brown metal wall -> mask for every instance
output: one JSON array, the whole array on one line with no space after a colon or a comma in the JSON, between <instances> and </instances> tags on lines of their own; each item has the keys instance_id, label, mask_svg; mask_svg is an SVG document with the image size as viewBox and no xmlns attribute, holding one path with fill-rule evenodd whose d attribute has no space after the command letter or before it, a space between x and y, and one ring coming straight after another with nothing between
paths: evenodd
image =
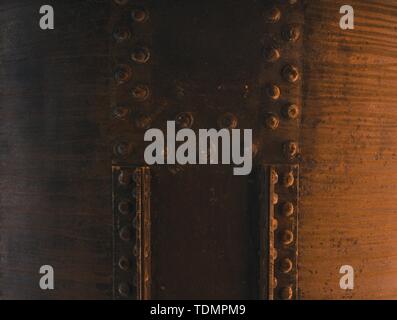
<instances>
[{"instance_id":1,"label":"brown metal wall","mask_svg":"<svg viewBox=\"0 0 397 320\"><path fill-rule=\"evenodd\" d=\"M397 181L397 89L397 1L348 1L355 9L356 22L355 31L342 31L338 25L340 16L337 9L347 1L308 0L305 13L305 100L302 124L302 153L301 208L299 241L300 245L299 270L301 297L305 299L376 298L397 298L397 195L396 191ZM355 291L346 293L339 288L339 267L346 264L353 266L356 272Z\"/></svg>"}]
</instances>

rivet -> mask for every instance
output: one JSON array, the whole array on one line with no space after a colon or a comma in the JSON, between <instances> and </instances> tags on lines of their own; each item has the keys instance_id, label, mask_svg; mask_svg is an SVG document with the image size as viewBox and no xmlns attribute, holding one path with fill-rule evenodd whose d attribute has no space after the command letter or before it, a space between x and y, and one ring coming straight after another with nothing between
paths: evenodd
<instances>
[{"instance_id":1,"label":"rivet","mask_svg":"<svg viewBox=\"0 0 397 320\"><path fill-rule=\"evenodd\" d=\"M276 62L280 57L280 52L278 49L271 47L264 49L263 55L266 61L269 62Z\"/></svg>"},{"instance_id":2,"label":"rivet","mask_svg":"<svg viewBox=\"0 0 397 320\"><path fill-rule=\"evenodd\" d=\"M218 120L218 126L221 128L231 129L235 129L236 128L238 124L238 120L236 116L231 113L226 113L222 115L221 115Z\"/></svg>"},{"instance_id":3,"label":"rivet","mask_svg":"<svg viewBox=\"0 0 397 320\"><path fill-rule=\"evenodd\" d=\"M123 271L128 271L130 269L131 265L130 261L129 260L129 259L124 256L123 256L121 257L120 258L118 264L120 269L125 270Z\"/></svg>"},{"instance_id":4,"label":"rivet","mask_svg":"<svg viewBox=\"0 0 397 320\"><path fill-rule=\"evenodd\" d=\"M121 185L126 186L130 184L132 180L130 175L129 172L125 171L121 171L118 177L118 180Z\"/></svg>"},{"instance_id":5,"label":"rivet","mask_svg":"<svg viewBox=\"0 0 397 320\"><path fill-rule=\"evenodd\" d=\"M277 193L273 193L272 198L272 203L273 205L277 205L279 200L278 194Z\"/></svg>"},{"instance_id":6,"label":"rivet","mask_svg":"<svg viewBox=\"0 0 397 320\"><path fill-rule=\"evenodd\" d=\"M271 183L274 185L278 183L279 178L278 174L276 170L272 169L271 172Z\"/></svg>"},{"instance_id":7,"label":"rivet","mask_svg":"<svg viewBox=\"0 0 397 320\"><path fill-rule=\"evenodd\" d=\"M280 262L280 268L281 272L285 273L286 274L292 271L293 265L292 261L290 259L286 258L281 261Z\"/></svg>"},{"instance_id":8,"label":"rivet","mask_svg":"<svg viewBox=\"0 0 397 320\"><path fill-rule=\"evenodd\" d=\"M120 201L118 205L118 209L121 214L126 215L131 213L132 211L132 206L130 202L128 201Z\"/></svg>"},{"instance_id":9,"label":"rivet","mask_svg":"<svg viewBox=\"0 0 397 320\"><path fill-rule=\"evenodd\" d=\"M131 55L131 59L135 62L140 64L144 64L148 62L150 58L150 52L148 48L144 47L138 47L140 48L136 48Z\"/></svg>"},{"instance_id":10,"label":"rivet","mask_svg":"<svg viewBox=\"0 0 397 320\"><path fill-rule=\"evenodd\" d=\"M265 124L268 129L275 130L279 127L280 121L278 117L274 114L269 114L266 116L265 123Z\"/></svg>"},{"instance_id":11,"label":"rivet","mask_svg":"<svg viewBox=\"0 0 397 320\"><path fill-rule=\"evenodd\" d=\"M289 230L287 230L283 232L282 237L282 242L284 245L288 245L292 244L294 240L294 236L292 232Z\"/></svg>"},{"instance_id":12,"label":"rivet","mask_svg":"<svg viewBox=\"0 0 397 320\"><path fill-rule=\"evenodd\" d=\"M273 281L273 288L277 288L278 284L278 282L277 278L274 278Z\"/></svg>"},{"instance_id":13,"label":"rivet","mask_svg":"<svg viewBox=\"0 0 397 320\"><path fill-rule=\"evenodd\" d=\"M118 291L120 295L124 297L128 297L130 295L131 291L131 286L126 283L120 283L118 287Z\"/></svg>"},{"instance_id":14,"label":"rivet","mask_svg":"<svg viewBox=\"0 0 397 320\"><path fill-rule=\"evenodd\" d=\"M115 144L113 150L115 155L119 157L125 157L129 155L131 150L131 148L129 144L124 142L120 142L120 143Z\"/></svg>"},{"instance_id":15,"label":"rivet","mask_svg":"<svg viewBox=\"0 0 397 320\"><path fill-rule=\"evenodd\" d=\"M118 84L122 84L130 80L132 76L132 70L130 66L126 65L119 65L117 68L114 76L116 81Z\"/></svg>"},{"instance_id":16,"label":"rivet","mask_svg":"<svg viewBox=\"0 0 397 320\"><path fill-rule=\"evenodd\" d=\"M190 128L193 126L194 120L192 113L188 112L182 112L176 116L176 124L178 128Z\"/></svg>"},{"instance_id":17,"label":"rivet","mask_svg":"<svg viewBox=\"0 0 397 320\"><path fill-rule=\"evenodd\" d=\"M116 29L115 29L113 33L113 35L114 39L118 42L122 42L127 40L131 37L131 33L129 29L128 28L120 27Z\"/></svg>"},{"instance_id":18,"label":"rivet","mask_svg":"<svg viewBox=\"0 0 397 320\"><path fill-rule=\"evenodd\" d=\"M290 83L295 83L299 78L299 73L298 69L294 66L290 65L286 65L283 69L282 71L282 75L285 80Z\"/></svg>"},{"instance_id":19,"label":"rivet","mask_svg":"<svg viewBox=\"0 0 397 320\"><path fill-rule=\"evenodd\" d=\"M148 99L150 95L150 90L147 86L143 85L136 85L132 90L132 95L136 100L140 101L144 101Z\"/></svg>"},{"instance_id":20,"label":"rivet","mask_svg":"<svg viewBox=\"0 0 397 320\"><path fill-rule=\"evenodd\" d=\"M273 100L277 100L279 99L281 95L281 91L279 87L275 85L268 85L266 88L266 93L269 98Z\"/></svg>"},{"instance_id":21,"label":"rivet","mask_svg":"<svg viewBox=\"0 0 397 320\"><path fill-rule=\"evenodd\" d=\"M132 18L135 22L141 23L146 21L148 18L148 13L145 9L141 8L137 8L133 10L131 14Z\"/></svg>"},{"instance_id":22,"label":"rivet","mask_svg":"<svg viewBox=\"0 0 397 320\"><path fill-rule=\"evenodd\" d=\"M299 27L291 25L289 25L283 28L282 35L283 39L287 41L293 42L297 41L300 37L300 31Z\"/></svg>"},{"instance_id":23,"label":"rivet","mask_svg":"<svg viewBox=\"0 0 397 320\"><path fill-rule=\"evenodd\" d=\"M283 204L282 209L282 215L286 216L284 217L289 217L293 215L294 213L294 206L291 202L287 202Z\"/></svg>"},{"instance_id":24,"label":"rivet","mask_svg":"<svg viewBox=\"0 0 397 320\"><path fill-rule=\"evenodd\" d=\"M298 118L299 114L299 108L298 106L294 104L290 104L290 105L285 106L282 111L283 116L288 119L294 120L294 119Z\"/></svg>"},{"instance_id":25,"label":"rivet","mask_svg":"<svg viewBox=\"0 0 397 320\"><path fill-rule=\"evenodd\" d=\"M124 226L120 231L119 233L120 239L124 241L128 241L131 240L132 235L131 232L130 228L128 226Z\"/></svg>"},{"instance_id":26,"label":"rivet","mask_svg":"<svg viewBox=\"0 0 397 320\"><path fill-rule=\"evenodd\" d=\"M121 120L123 120L127 118L130 112L128 108L124 107L116 107L115 109L114 107L113 114L114 118Z\"/></svg>"},{"instance_id":27,"label":"rivet","mask_svg":"<svg viewBox=\"0 0 397 320\"><path fill-rule=\"evenodd\" d=\"M278 256L278 252L274 247L272 251L271 250L272 258L274 261L277 260Z\"/></svg>"},{"instance_id":28,"label":"rivet","mask_svg":"<svg viewBox=\"0 0 397 320\"><path fill-rule=\"evenodd\" d=\"M142 115L138 117L137 118L135 122L137 128L140 129L144 130L149 128L151 126L152 120L150 116Z\"/></svg>"},{"instance_id":29,"label":"rivet","mask_svg":"<svg viewBox=\"0 0 397 320\"><path fill-rule=\"evenodd\" d=\"M285 287L280 290L280 298L283 300L291 300L293 296L293 291L291 287L289 286L287 287Z\"/></svg>"},{"instance_id":30,"label":"rivet","mask_svg":"<svg viewBox=\"0 0 397 320\"><path fill-rule=\"evenodd\" d=\"M279 8L274 7L269 10L269 11L265 13L265 18L266 22L271 23L275 23L279 21L281 17L281 12Z\"/></svg>"},{"instance_id":31,"label":"rivet","mask_svg":"<svg viewBox=\"0 0 397 320\"><path fill-rule=\"evenodd\" d=\"M289 172L285 175L284 175L283 179L283 183L284 187L289 188L293 186L295 181L294 175L293 172Z\"/></svg>"},{"instance_id":32,"label":"rivet","mask_svg":"<svg viewBox=\"0 0 397 320\"><path fill-rule=\"evenodd\" d=\"M272 230L275 231L278 229L278 220L273 218L272 225Z\"/></svg>"},{"instance_id":33,"label":"rivet","mask_svg":"<svg viewBox=\"0 0 397 320\"><path fill-rule=\"evenodd\" d=\"M297 155L299 151L299 148L297 143L293 141L287 141L283 146L284 155L289 159L294 159Z\"/></svg>"}]
</instances>

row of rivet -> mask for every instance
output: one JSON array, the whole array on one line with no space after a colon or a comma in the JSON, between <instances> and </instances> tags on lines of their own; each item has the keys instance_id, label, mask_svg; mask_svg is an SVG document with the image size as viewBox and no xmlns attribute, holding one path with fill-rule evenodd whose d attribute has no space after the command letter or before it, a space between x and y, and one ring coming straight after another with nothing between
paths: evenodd
<instances>
[{"instance_id":1,"label":"row of rivet","mask_svg":"<svg viewBox=\"0 0 397 320\"><path fill-rule=\"evenodd\" d=\"M273 262L276 266L276 271L282 279L274 277L273 289L278 293L275 297L285 300L291 300L294 296L294 290L296 285L295 281L291 281L289 276L294 270L294 265L293 261L296 261L296 249L291 249L291 247L296 247L296 243L297 239L295 238L296 230L297 213L293 202L288 200L284 202L279 198L287 198L286 194L293 194L297 195L297 172L295 168L291 168L285 169L281 167L279 168L272 168L271 173L271 182L274 190L278 189L278 192L274 191L271 198L273 207L278 208L271 224L271 228L270 232L277 233L279 237L272 237L278 239L272 246L273 251L271 255ZM276 170L282 171L282 179L278 178L280 173ZM278 282L282 282L283 286L278 289Z\"/></svg>"},{"instance_id":2,"label":"row of rivet","mask_svg":"<svg viewBox=\"0 0 397 320\"><path fill-rule=\"evenodd\" d=\"M286 64L281 69L281 77L288 83L292 85L299 81L300 75L298 68L290 64ZM298 41L301 36L301 32L299 27L295 25L287 25L282 28L281 33L281 38L286 41L292 43ZM300 112L299 106L295 103L287 103L281 110L281 116L287 120L294 120L298 119ZM281 49L275 45L264 48L263 54L265 61L273 64L279 61L281 57ZM283 153L288 160L292 160L295 159L299 152L299 144L295 141L286 141L283 146ZM268 84L265 88L265 94L271 101L276 102L281 98L282 94L280 86L275 84ZM280 127L281 117L274 113L268 113L265 117L265 127L271 130L276 130ZM280 22L282 15L281 9L274 7L265 12L265 19L268 23L275 24ZM296 5L298 0L290 0L287 2L291 5Z\"/></svg>"}]
</instances>

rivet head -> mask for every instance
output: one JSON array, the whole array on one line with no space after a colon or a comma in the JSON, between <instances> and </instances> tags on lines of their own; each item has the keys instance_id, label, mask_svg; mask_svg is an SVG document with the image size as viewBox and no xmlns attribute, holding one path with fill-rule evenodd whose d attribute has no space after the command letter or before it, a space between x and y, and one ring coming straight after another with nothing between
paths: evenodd
<instances>
[{"instance_id":1,"label":"rivet head","mask_svg":"<svg viewBox=\"0 0 397 320\"><path fill-rule=\"evenodd\" d=\"M119 184L124 185L122 186L126 186L128 185L132 182L132 178L130 174L126 171L121 171L118 177Z\"/></svg>"},{"instance_id":2,"label":"rivet head","mask_svg":"<svg viewBox=\"0 0 397 320\"><path fill-rule=\"evenodd\" d=\"M113 35L114 39L118 42L122 42L127 40L131 38L131 33L129 29L127 28L119 27L114 30Z\"/></svg>"},{"instance_id":3,"label":"rivet head","mask_svg":"<svg viewBox=\"0 0 397 320\"><path fill-rule=\"evenodd\" d=\"M265 119L265 124L268 129L275 130L279 127L280 121L278 117L274 114L268 114Z\"/></svg>"},{"instance_id":4,"label":"rivet head","mask_svg":"<svg viewBox=\"0 0 397 320\"><path fill-rule=\"evenodd\" d=\"M131 230L128 226L124 226L120 231L119 234L121 240L126 241L130 241L132 236L131 231Z\"/></svg>"},{"instance_id":5,"label":"rivet head","mask_svg":"<svg viewBox=\"0 0 397 320\"><path fill-rule=\"evenodd\" d=\"M289 287L285 287L280 290L280 298L283 300L291 300L293 296L293 292L292 287L288 286Z\"/></svg>"},{"instance_id":6,"label":"rivet head","mask_svg":"<svg viewBox=\"0 0 397 320\"><path fill-rule=\"evenodd\" d=\"M294 235L293 234L290 230L285 230L287 231L284 231L282 235L282 239L281 239L283 244L285 245L289 245L293 243L294 239Z\"/></svg>"},{"instance_id":7,"label":"rivet head","mask_svg":"<svg viewBox=\"0 0 397 320\"><path fill-rule=\"evenodd\" d=\"M274 278L273 281L273 288L277 288L278 284L278 282L277 278Z\"/></svg>"},{"instance_id":8,"label":"rivet head","mask_svg":"<svg viewBox=\"0 0 397 320\"><path fill-rule=\"evenodd\" d=\"M266 88L266 93L269 98L273 100L277 100L279 99L281 95L281 91L279 87L275 85L268 85Z\"/></svg>"},{"instance_id":9,"label":"rivet head","mask_svg":"<svg viewBox=\"0 0 397 320\"><path fill-rule=\"evenodd\" d=\"M120 283L118 287L118 291L121 296L124 297L128 297L130 295L131 291L131 286L126 283Z\"/></svg>"},{"instance_id":10,"label":"rivet head","mask_svg":"<svg viewBox=\"0 0 397 320\"><path fill-rule=\"evenodd\" d=\"M218 125L220 128L233 129L237 128L238 124L238 120L236 116L234 114L230 113L226 113L222 115L221 115L218 120Z\"/></svg>"},{"instance_id":11,"label":"rivet head","mask_svg":"<svg viewBox=\"0 0 397 320\"><path fill-rule=\"evenodd\" d=\"M131 59L135 62L140 64L144 64L148 62L150 58L150 52L148 48L144 47L139 47L134 50L131 55Z\"/></svg>"},{"instance_id":12,"label":"rivet head","mask_svg":"<svg viewBox=\"0 0 397 320\"><path fill-rule=\"evenodd\" d=\"M145 22L148 18L148 13L145 9L141 8L137 8L133 10L131 14L133 21L140 23L141 23Z\"/></svg>"},{"instance_id":13,"label":"rivet head","mask_svg":"<svg viewBox=\"0 0 397 320\"><path fill-rule=\"evenodd\" d=\"M278 49L271 47L264 49L263 54L264 57L267 62L276 62L280 57L280 52Z\"/></svg>"},{"instance_id":14,"label":"rivet head","mask_svg":"<svg viewBox=\"0 0 397 320\"><path fill-rule=\"evenodd\" d=\"M277 260L278 256L278 252L274 247L273 250L271 252L272 258L274 261Z\"/></svg>"},{"instance_id":15,"label":"rivet head","mask_svg":"<svg viewBox=\"0 0 397 320\"><path fill-rule=\"evenodd\" d=\"M291 272L293 267L293 264L291 260L287 258L286 258L281 261L280 262L280 268L281 272L282 272L286 274Z\"/></svg>"},{"instance_id":16,"label":"rivet head","mask_svg":"<svg viewBox=\"0 0 397 320\"><path fill-rule=\"evenodd\" d=\"M147 86L143 85L136 85L132 90L132 94L133 98L139 101L144 101L148 99L150 95L150 90Z\"/></svg>"},{"instance_id":17,"label":"rivet head","mask_svg":"<svg viewBox=\"0 0 397 320\"><path fill-rule=\"evenodd\" d=\"M294 213L294 206L291 202L287 202L283 204L282 209L282 215L286 216L284 217L289 217L293 215Z\"/></svg>"},{"instance_id":18,"label":"rivet head","mask_svg":"<svg viewBox=\"0 0 397 320\"><path fill-rule=\"evenodd\" d=\"M277 23L281 18L281 11L277 7L273 7L265 13L265 21L269 23Z\"/></svg>"},{"instance_id":19,"label":"rivet head","mask_svg":"<svg viewBox=\"0 0 397 320\"><path fill-rule=\"evenodd\" d=\"M282 36L284 40L292 42L296 42L300 37L301 32L300 31L299 27L291 25L289 25L284 28L282 32Z\"/></svg>"},{"instance_id":20,"label":"rivet head","mask_svg":"<svg viewBox=\"0 0 397 320\"><path fill-rule=\"evenodd\" d=\"M119 65L116 69L116 71L114 75L115 79L118 84L122 84L125 83L131 79L132 75L132 70L130 66L126 65Z\"/></svg>"},{"instance_id":21,"label":"rivet head","mask_svg":"<svg viewBox=\"0 0 397 320\"><path fill-rule=\"evenodd\" d=\"M298 106L294 104L290 104L290 105L285 106L282 111L283 116L288 119L293 120L298 118L299 114L299 110Z\"/></svg>"},{"instance_id":22,"label":"rivet head","mask_svg":"<svg viewBox=\"0 0 397 320\"><path fill-rule=\"evenodd\" d=\"M278 229L278 220L277 219L273 219L272 224L272 230L275 231Z\"/></svg>"},{"instance_id":23,"label":"rivet head","mask_svg":"<svg viewBox=\"0 0 397 320\"><path fill-rule=\"evenodd\" d=\"M284 154L287 158L291 160L295 158L298 154L299 150L299 147L297 143L293 141L287 141L283 146L283 150Z\"/></svg>"},{"instance_id":24,"label":"rivet head","mask_svg":"<svg viewBox=\"0 0 397 320\"><path fill-rule=\"evenodd\" d=\"M276 170L272 169L271 172L271 183L274 185L278 183L279 178L278 174Z\"/></svg>"},{"instance_id":25,"label":"rivet head","mask_svg":"<svg viewBox=\"0 0 397 320\"><path fill-rule=\"evenodd\" d=\"M298 69L294 66L290 65L286 65L282 70L282 75L285 80L290 83L294 83L299 80L299 73Z\"/></svg>"},{"instance_id":26,"label":"rivet head","mask_svg":"<svg viewBox=\"0 0 397 320\"><path fill-rule=\"evenodd\" d=\"M127 271L131 268L131 264L129 259L124 256L120 257L118 264L120 269L122 270Z\"/></svg>"},{"instance_id":27,"label":"rivet head","mask_svg":"<svg viewBox=\"0 0 397 320\"><path fill-rule=\"evenodd\" d=\"M176 117L176 123L177 127L182 129L186 128L190 128L193 126L194 120L192 113L188 112L181 112L183 113L179 113Z\"/></svg>"},{"instance_id":28,"label":"rivet head","mask_svg":"<svg viewBox=\"0 0 397 320\"><path fill-rule=\"evenodd\" d=\"M130 110L128 108L124 107L117 107L113 109L113 114L114 118L121 120L123 120L127 118L129 114Z\"/></svg>"},{"instance_id":29,"label":"rivet head","mask_svg":"<svg viewBox=\"0 0 397 320\"><path fill-rule=\"evenodd\" d=\"M283 181L283 186L287 188L289 188L293 186L295 181L295 180L293 172L288 172L285 176L284 174Z\"/></svg>"},{"instance_id":30,"label":"rivet head","mask_svg":"<svg viewBox=\"0 0 397 320\"><path fill-rule=\"evenodd\" d=\"M114 154L118 157L125 157L129 155L131 151L131 145L125 142L120 142L116 144L115 144L113 148L113 150Z\"/></svg>"},{"instance_id":31,"label":"rivet head","mask_svg":"<svg viewBox=\"0 0 397 320\"><path fill-rule=\"evenodd\" d=\"M135 122L137 128L142 130L146 130L147 129L151 126L152 122L152 118L149 116L143 115L139 115L141 116L138 116Z\"/></svg>"},{"instance_id":32,"label":"rivet head","mask_svg":"<svg viewBox=\"0 0 397 320\"><path fill-rule=\"evenodd\" d=\"M279 200L279 197L277 193L273 193L272 198L272 203L273 205L277 205Z\"/></svg>"},{"instance_id":33,"label":"rivet head","mask_svg":"<svg viewBox=\"0 0 397 320\"><path fill-rule=\"evenodd\" d=\"M132 204L128 201L120 201L118 205L118 209L121 214L126 215L130 214L132 211Z\"/></svg>"}]
</instances>

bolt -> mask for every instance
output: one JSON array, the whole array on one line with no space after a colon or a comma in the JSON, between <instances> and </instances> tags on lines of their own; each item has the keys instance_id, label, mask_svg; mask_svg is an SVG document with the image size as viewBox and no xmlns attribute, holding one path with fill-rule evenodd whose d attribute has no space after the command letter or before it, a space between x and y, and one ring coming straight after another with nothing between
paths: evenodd
<instances>
[{"instance_id":1,"label":"bolt","mask_svg":"<svg viewBox=\"0 0 397 320\"><path fill-rule=\"evenodd\" d=\"M130 202L128 201L120 201L118 205L118 209L121 214L125 215L130 214L132 210L132 206Z\"/></svg>"},{"instance_id":2,"label":"bolt","mask_svg":"<svg viewBox=\"0 0 397 320\"><path fill-rule=\"evenodd\" d=\"M130 295L131 291L131 286L126 283L120 283L118 287L118 291L120 295L124 297L128 297Z\"/></svg>"},{"instance_id":3,"label":"bolt","mask_svg":"<svg viewBox=\"0 0 397 320\"><path fill-rule=\"evenodd\" d=\"M121 120L126 119L129 113L129 109L125 107L117 107L113 110L113 114L114 118L116 118Z\"/></svg>"},{"instance_id":4,"label":"bolt","mask_svg":"<svg viewBox=\"0 0 397 320\"><path fill-rule=\"evenodd\" d=\"M289 217L293 215L294 213L294 206L291 202L288 202L284 203L284 204L282 208L282 214L287 217Z\"/></svg>"},{"instance_id":5,"label":"bolt","mask_svg":"<svg viewBox=\"0 0 397 320\"><path fill-rule=\"evenodd\" d=\"M236 128L238 124L238 120L236 116L231 113L224 113L218 120L218 126L221 128L231 129L235 129Z\"/></svg>"},{"instance_id":6,"label":"bolt","mask_svg":"<svg viewBox=\"0 0 397 320\"><path fill-rule=\"evenodd\" d=\"M292 141L289 141L284 144L283 149L285 156L289 159L293 159L297 156L299 149L298 145L296 142Z\"/></svg>"},{"instance_id":7,"label":"bolt","mask_svg":"<svg viewBox=\"0 0 397 320\"><path fill-rule=\"evenodd\" d=\"M279 21L281 17L281 12L278 8L274 7L269 10L269 11L265 13L265 21L269 23L275 23Z\"/></svg>"},{"instance_id":8,"label":"bolt","mask_svg":"<svg viewBox=\"0 0 397 320\"><path fill-rule=\"evenodd\" d=\"M275 85L270 85L266 87L266 92L267 96L273 100L277 100L279 99L281 95L281 91L279 87Z\"/></svg>"},{"instance_id":9,"label":"bolt","mask_svg":"<svg viewBox=\"0 0 397 320\"><path fill-rule=\"evenodd\" d=\"M124 142L120 142L115 145L113 149L115 155L119 157L125 157L129 155L131 149L129 144Z\"/></svg>"},{"instance_id":10,"label":"bolt","mask_svg":"<svg viewBox=\"0 0 397 320\"><path fill-rule=\"evenodd\" d=\"M267 128L272 130L276 130L279 126L280 122L279 118L275 115L273 114L269 114L266 116L265 123Z\"/></svg>"},{"instance_id":11,"label":"bolt","mask_svg":"<svg viewBox=\"0 0 397 320\"><path fill-rule=\"evenodd\" d=\"M148 99L150 95L150 90L147 86L143 85L138 85L134 87L132 91L132 94L135 99L140 101L144 101Z\"/></svg>"},{"instance_id":12,"label":"bolt","mask_svg":"<svg viewBox=\"0 0 397 320\"><path fill-rule=\"evenodd\" d=\"M122 84L126 82L131 79L132 73L132 71L130 67L126 65L121 65L117 67L117 68L114 76L116 81L118 84Z\"/></svg>"},{"instance_id":13,"label":"bolt","mask_svg":"<svg viewBox=\"0 0 397 320\"><path fill-rule=\"evenodd\" d=\"M114 39L118 42L122 42L127 40L131 37L131 33L129 29L121 27L116 29L115 30L113 34Z\"/></svg>"},{"instance_id":14,"label":"bolt","mask_svg":"<svg viewBox=\"0 0 397 320\"><path fill-rule=\"evenodd\" d=\"M128 241L131 240L132 235L131 232L130 228L128 226L124 226L120 231L119 233L120 239L124 241Z\"/></svg>"},{"instance_id":15,"label":"bolt","mask_svg":"<svg viewBox=\"0 0 397 320\"><path fill-rule=\"evenodd\" d=\"M290 230L286 230L282 235L282 242L284 245L288 245L292 244L294 240L294 236L292 232Z\"/></svg>"},{"instance_id":16,"label":"bolt","mask_svg":"<svg viewBox=\"0 0 397 320\"><path fill-rule=\"evenodd\" d=\"M300 30L297 26L293 26L289 25L284 28L282 32L282 36L284 39L285 40L291 42L296 42L300 37Z\"/></svg>"},{"instance_id":17,"label":"bolt","mask_svg":"<svg viewBox=\"0 0 397 320\"><path fill-rule=\"evenodd\" d=\"M278 220L277 219L273 219L272 224L272 230L275 231L278 229Z\"/></svg>"},{"instance_id":18,"label":"bolt","mask_svg":"<svg viewBox=\"0 0 397 320\"><path fill-rule=\"evenodd\" d=\"M138 47L140 48L136 48L131 55L131 59L135 62L141 64L147 63L149 61L150 57L150 52L148 48L144 47Z\"/></svg>"},{"instance_id":19,"label":"bolt","mask_svg":"<svg viewBox=\"0 0 397 320\"><path fill-rule=\"evenodd\" d=\"M280 298L283 300L291 300L293 296L293 291L291 287L289 286L287 287L285 287L280 290Z\"/></svg>"},{"instance_id":20,"label":"bolt","mask_svg":"<svg viewBox=\"0 0 397 320\"><path fill-rule=\"evenodd\" d=\"M299 78L299 72L297 68L291 65L287 65L283 68L282 73L282 75L285 80L290 83L295 83Z\"/></svg>"},{"instance_id":21,"label":"bolt","mask_svg":"<svg viewBox=\"0 0 397 320\"><path fill-rule=\"evenodd\" d=\"M279 179L278 174L276 171L277 170L272 169L271 172L271 182L273 185L277 184Z\"/></svg>"},{"instance_id":22,"label":"bolt","mask_svg":"<svg viewBox=\"0 0 397 320\"><path fill-rule=\"evenodd\" d=\"M194 122L194 120L193 115L189 112L182 112L176 116L176 124L178 128L191 128Z\"/></svg>"},{"instance_id":23,"label":"bolt","mask_svg":"<svg viewBox=\"0 0 397 320\"><path fill-rule=\"evenodd\" d=\"M146 10L141 8L137 8L133 10L131 16L132 14L132 19L136 22L140 23L145 22L148 18L148 14Z\"/></svg>"},{"instance_id":24,"label":"bolt","mask_svg":"<svg viewBox=\"0 0 397 320\"><path fill-rule=\"evenodd\" d=\"M290 172L284 176L283 179L283 183L284 187L288 188L293 186L295 180L293 172Z\"/></svg>"},{"instance_id":25,"label":"bolt","mask_svg":"<svg viewBox=\"0 0 397 320\"><path fill-rule=\"evenodd\" d=\"M123 271L128 271L130 269L131 265L130 261L124 256L122 256L119 260L118 264L120 269L125 270Z\"/></svg>"},{"instance_id":26,"label":"bolt","mask_svg":"<svg viewBox=\"0 0 397 320\"><path fill-rule=\"evenodd\" d=\"M279 200L278 194L277 193L273 193L272 199L272 203L273 205L277 205Z\"/></svg>"},{"instance_id":27,"label":"bolt","mask_svg":"<svg viewBox=\"0 0 397 320\"><path fill-rule=\"evenodd\" d=\"M296 119L299 115L299 110L298 106L294 104L287 105L289 106L284 107L282 112L284 117L291 120Z\"/></svg>"},{"instance_id":28,"label":"bolt","mask_svg":"<svg viewBox=\"0 0 397 320\"><path fill-rule=\"evenodd\" d=\"M126 186L130 184L131 182L131 175L126 171L121 171L118 177L118 180L121 185Z\"/></svg>"},{"instance_id":29,"label":"bolt","mask_svg":"<svg viewBox=\"0 0 397 320\"><path fill-rule=\"evenodd\" d=\"M290 259L286 258L280 262L280 268L281 272L285 273L286 274L292 271L293 265L292 261Z\"/></svg>"},{"instance_id":30,"label":"bolt","mask_svg":"<svg viewBox=\"0 0 397 320\"><path fill-rule=\"evenodd\" d=\"M280 53L278 49L270 47L270 48L265 49L263 53L264 57L267 62L274 62L280 59Z\"/></svg>"}]
</instances>

